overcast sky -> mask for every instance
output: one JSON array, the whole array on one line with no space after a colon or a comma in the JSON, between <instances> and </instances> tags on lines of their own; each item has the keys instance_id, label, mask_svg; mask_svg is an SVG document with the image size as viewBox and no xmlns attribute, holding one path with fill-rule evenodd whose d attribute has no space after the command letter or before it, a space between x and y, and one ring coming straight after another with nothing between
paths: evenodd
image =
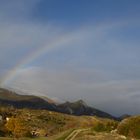
<instances>
[{"instance_id":1,"label":"overcast sky","mask_svg":"<svg viewBox=\"0 0 140 140\"><path fill-rule=\"evenodd\" d=\"M131 114L140 114L140 30L140 1L136 0L0 0L0 83L2 87L13 88L24 92L28 94L45 95L57 101L64 101L68 100L73 101L80 99L85 100L89 105L108 112L114 115L118 115L126 113Z\"/></svg>"}]
</instances>

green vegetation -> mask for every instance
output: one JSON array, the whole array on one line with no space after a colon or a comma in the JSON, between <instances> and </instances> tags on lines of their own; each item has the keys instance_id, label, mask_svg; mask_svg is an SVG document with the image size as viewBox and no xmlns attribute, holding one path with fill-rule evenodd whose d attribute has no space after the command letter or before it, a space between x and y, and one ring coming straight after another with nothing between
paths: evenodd
<instances>
[{"instance_id":1,"label":"green vegetation","mask_svg":"<svg viewBox=\"0 0 140 140\"><path fill-rule=\"evenodd\" d=\"M63 136L60 137L55 140L64 140L75 130L73 129L71 130L70 130L64 133Z\"/></svg>"},{"instance_id":2,"label":"green vegetation","mask_svg":"<svg viewBox=\"0 0 140 140\"><path fill-rule=\"evenodd\" d=\"M103 120L100 118L89 116L76 116L68 115L60 113L44 110L23 109L16 109L12 107L0 107L0 114L3 118L3 121L1 121L0 134L1 137L21 138L22 137L37 138L42 137L51 137L51 136L59 134L67 130L69 131L62 136L58 137L59 138L58 140L64 139L73 129L84 128L89 128L93 127L96 123L97 122L102 122L107 120ZM8 118L8 120L5 119Z\"/></svg>"},{"instance_id":3,"label":"green vegetation","mask_svg":"<svg viewBox=\"0 0 140 140\"><path fill-rule=\"evenodd\" d=\"M113 120L106 119L102 119L102 120L96 122L93 127L92 129L97 132L105 132L103 131L107 132L111 132L109 131L116 129L118 124L118 122Z\"/></svg>"},{"instance_id":4,"label":"green vegetation","mask_svg":"<svg viewBox=\"0 0 140 140\"><path fill-rule=\"evenodd\" d=\"M68 117L66 114L66 116L60 113L57 113L45 110L40 110L22 109L16 109L9 107L1 107L0 110L0 114L3 118L3 119L0 123L1 123L0 128L0 136L19 137L43 137L50 136L63 131L67 128L70 128L69 124L71 124L70 122L73 120L72 117ZM6 118L10 118L9 119L7 122Z\"/></svg>"},{"instance_id":5,"label":"green vegetation","mask_svg":"<svg viewBox=\"0 0 140 140\"><path fill-rule=\"evenodd\" d=\"M18 118L11 117L6 123L5 125L10 135L12 135L12 136L17 138L22 137L26 137L24 136L29 137L31 136L31 135L30 131L26 124L26 121L20 117Z\"/></svg>"},{"instance_id":6,"label":"green vegetation","mask_svg":"<svg viewBox=\"0 0 140 140\"><path fill-rule=\"evenodd\" d=\"M119 124L117 129L119 134L121 134L127 136L136 138L140 138L140 116L134 116L136 117L132 117L125 119Z\"/></svg>"},{"instance_id":7,"label":"green vegetation","mask_svg":"<svg viewBox=\"0 0 140 140\"><path fill-rule=\"evenodd\" d=\"M51 111L44 110L22 109L16 109L12 107L0 107L0 114L2 118L2 120L0 120L0 140L11 140L14 138L18 138L21 140L45 140L47 136L47 140L63 140L75 129L77 130L82 129L93 128L88 131L84 131L79 133L79 137L82 137L82 135L89 135L93 137L96 133L107 133L109 134L113 130L117 129L118 133L122 135L124 135L128 137L140 138L140 116L135 117L131 117L123 120L122 122L118 122L114 120L109 119L105 119L97 117L89 116L76 116L68 115Z\"/></svg>"}]
</instances>

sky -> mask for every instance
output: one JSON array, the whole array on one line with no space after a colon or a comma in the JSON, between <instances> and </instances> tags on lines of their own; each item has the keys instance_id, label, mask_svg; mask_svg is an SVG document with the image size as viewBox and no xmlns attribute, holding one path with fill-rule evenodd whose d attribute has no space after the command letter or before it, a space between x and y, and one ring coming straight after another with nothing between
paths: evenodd
<instances>
[{"instance_id":1,"label":"sky","mask_svg":"<svg viewBox=\"0 0 140 140\"><path fill-rule=\"evenodd\" d=\"M0 0L0 86L6 88L11 88L21 93L32 94L40 96L47 96L58 102L71 101L82 99L89 105L117 116L127 113L128 114L140 114L140 54L139 56L140 48L140 1L136 0L54 0Z\"/></svg>"}]
</instances>

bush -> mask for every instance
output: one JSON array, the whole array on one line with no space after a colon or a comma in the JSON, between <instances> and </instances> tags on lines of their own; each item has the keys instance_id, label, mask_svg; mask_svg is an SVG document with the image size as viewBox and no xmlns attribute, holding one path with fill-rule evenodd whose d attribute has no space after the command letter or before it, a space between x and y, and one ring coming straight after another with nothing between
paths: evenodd
<instances>
[{"instance_id":1,"label":"bush","mask_svg":"<svg viewBox=\"0 0 140 140\"><path fill-rule=\"evenodd\" d=\"M99 132L104 132L102 131L110 132L112 130L116 129L118 124L118 122L111 120L102 120L104 121L96 122L96 124L94 124L93 130Z\"/></svg>"},{"instance_id":2,"label":"bush","mask_svg":"<svg viewBox=\"0 0 140 140\"><path fill-rule=\"evenodd\" d=\"M133 117L125 119L119 124L117 129L118 133L123 135L132 137L136 138L140 138L140 116L136 116L138 117Z\"/></svg>"},{"instance_id":3,"label":"bush","mask_svg":"<svg viewBox=\"0 0 140 140\"><path fill-rule=\"evenodd\" d=\"M5 125L7 129L7 130L10 132L8 133L13 135L13 137L18 137L16 138L20 137L24 137L29 136L27 137L31 136L31 135L26 125L25 126L25 121L21 119L23 118L16 118L12 117L8 120L10 121L7 121L6 125Z\"/></svg>"},{"instance_id":4,"label":"bush","mask_svg":"<svg viewBox=\"0 0 140 140\"><path fill-rule=\"evenodd\" d=\"M99 122L100 123L98 123L93 127L93 131L94 130L98 132L106 131L105 130L105 125L104 124Z\"/></svg>"}]
</instances>

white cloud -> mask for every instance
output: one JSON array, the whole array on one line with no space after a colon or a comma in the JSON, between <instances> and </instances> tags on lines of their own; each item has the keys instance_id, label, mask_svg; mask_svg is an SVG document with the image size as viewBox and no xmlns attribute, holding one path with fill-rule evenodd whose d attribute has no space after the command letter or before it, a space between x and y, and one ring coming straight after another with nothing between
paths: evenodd
<instances>
[{"instance_id":1,"label":"white cloud","mask_svg":"<svg viewBox=\"0 0 140 140\"><path fill-rule=\"evenodd\" d=\"M60 71L58 70L48 70L36 67L30 67L32 68L23 69L10 86L16 89L18 89L22 90L26 93L32 93L36 95L45 95L52 98L57 98L62 101L67 100L73 100L81 99L81 98L85 100L91 105L95 106L95 107L103 109L111 113L112 112L117 115L121 115L120 114L128 111L130 113L129 108L133 107L139 103L133 97L133 102L131 98L134 94L137 94L140 90L139 83L140 85L140 80L112 80L106 77L105 73L100 70L88 69L77 69L77 71L74 69L69 70L65 69ZM133 111L132 109L131 113L135 114L139 112L139 108L135 108L135 110ZM120 107L123 106L122 108Z\"/></svg>"}]
</instances>

